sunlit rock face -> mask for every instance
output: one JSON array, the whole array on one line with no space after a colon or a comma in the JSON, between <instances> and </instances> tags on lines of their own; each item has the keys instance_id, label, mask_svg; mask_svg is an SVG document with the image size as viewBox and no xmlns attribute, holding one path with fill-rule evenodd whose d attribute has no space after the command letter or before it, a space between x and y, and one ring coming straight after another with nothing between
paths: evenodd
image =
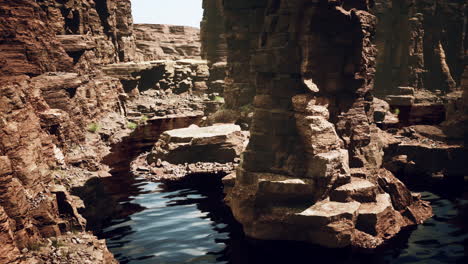
<instances>
[{"instance_id":1,"label":"sunlit rock face","mask_svg":"<svg viewBox=\"0 0 468 264\"><path fill-rule=\"evenodd\" d=\"M419 223L432 215L431 207L415 196L387 170L381 168L384 143L376 139L385 134L374 125L373 98L370 92L373 88L376 50L373 42L376 20L367 1L224 1L223 10L228 50L228 83L225 92L227 107L238 107L252 102L254 108L250 142L244 154L233 185L232 175L226 180L228 193L227 199L235 217L242 224L247 235L260 239L307 241L329 247L354 246L368 248L376 247L397 233L404 226Z\"/></svg>"},{"instance_id":2,"label":"sunlit rock face","mask_svg":"<svg viewBox=\"0 0 468 264\"><path fill-rule=\"evenodd\" d=\"M179 26L155 24L134 24L134 34L136 39L137 53L140 59L145 61L156 60L175 60L183 58L188 59L201 59L201 53L200 48L201 44L200 39L200 30L197 28L185 26Z\"/></svg>"},{"instance_id":3,"label":"sunlit rock face","mask_svg":"<svg viewBox=\"0 0 468 264\"><path fill-rule=\"evenodd\" d=\"M0 65L0 220L1 263L9 263L18 259L27 249L39 245L42 238L59 236L72 229L80 230L86 225L76 209L79 205L74 203L65 188L56 188L55 174L70 162L66 152L84 141L87 124L109 112L118 112L120 105L118 94L124 92L119 80L100 74L96 67L103 64L133 59L134 49L130 8L130 1L61 1L41 0L35 1L13 0L0 3ZM113 263L113 258L102 243L94 250L106 255L95 263Z\"/></svg>"},{"instance_id":4,"label":"sunlit rock face","mask_svg":"<svg viewBox=\"0 0 468 264\"><path fill-rule=\"evenodd\" d=\"M150 164L159 160L168 162L174 164L178 164L204 162L217 162L222 163L233 162L239 156L243 149L243 143L245 139L239 126L232 124L219 124L213 126L203 127L193 126L186 128L171 130L164 132L148 157L148 163Z\"/></svg>"}]
</instances>

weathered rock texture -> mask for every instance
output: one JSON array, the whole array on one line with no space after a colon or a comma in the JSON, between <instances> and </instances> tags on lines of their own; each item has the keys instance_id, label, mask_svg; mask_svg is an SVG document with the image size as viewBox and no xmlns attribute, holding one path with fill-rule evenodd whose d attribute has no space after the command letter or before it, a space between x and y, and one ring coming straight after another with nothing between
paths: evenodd
<instances>
[{"instance_id":1,"label":"weathered rock texture","mask_svg":"<svg viewBox=\"0 0 468 264\"><path fill-rule=\"evenodd\" d=\"M134 54L130 8L130 1L53 1L49 0L39 1L12 0L0 3L0 151L0 212L1 226L0 233L1 263L20 262L19 251L25 252L24 248L35 248L45 237L58 236L72 229L81 230L86 222L77 212L74 201L65 188L58 188L53 175L72 163L69 152L84 141L88 124L110 112L119 112L122 107L118 94L123 92L122 86L117 79L105 76L95 70L95 65L131 60ZM101 251L102 258L96 263L114 263L113 257L102 244L93 250ZM82 157L78 164L93 170L92 158L85 162Z\"/></svg>"},{"instance_id":2,"label":"weathered rock texture","mask_svg":"<svg viewBox=\"0 0 468 264\"><path fill-rule=\"evenodd\" d=\"M199 116L208 115L218 110L223 103L222 97L217 96L219 93L219 87L209 82L211 74L208 66L206 60L183 59L174 61L170 60L166 60L122 63L105 65L101 68L106 74L118 78L121 82L127 94L123 96L127 102L126 107L124 110L129 119L133 120L140 118L155 118L191 116Z\"/></svg>"},{"instance_id":3,"label":"weathered rock texture","mask_svg":"<svg viewBox=\"0 0 468 264\"><path fill-rule=\"evenodd\" d=\"M231 124L220 124L212 126L204 127L193 126L186 128L171 130L163 133L151 152L148 157L148 163L165 161L174 164L178 164L204 162L215 162L224 163L233 162L240 155L244 148L244 144L245 138L239 126Z\"/></svg>"},{"instance_id":4,"label":"weathered rock texture","mask_svg":"<svg viewBox=\"0 0 468 264\"><path fill-rule=\"evenodd\" d=\"M202 47L201 54L203 59L206 59L210 68L209 86L212 87L212 90L224 96L224 92L226 89L226 82L225 82L227 67L227 45L224 25L223 4L221 0L212 1L210 0L204 0L203 3L204 12L203 19L201 23L201 34L200 32Z\"/></svg>"},{"instance_id":5,"label":"weathered rock texture","mask_svg":"<svg viewBox=\"0 0 468 264\"><path fill-rule=\"evenodd\" d=\"M253 238L307 241L330 247L344 247L350 245L368 248L375 247L394 235L404 226L419 223L431 215L431 208L412 193L387 170L381 168L384 143L378 139L386 134L374 125L373 98L370 92L373 87L376 51L373 42L376 19L369 11L368 1L262 1L241 1L227 0L222 3L228 52L228 82L225 91L226 107L237 108L253 102L254 110L250 142L242 157L242 162L237 171L234 187L231 176L225 181L229 190L227 198L234 215L243 225L245 233Z\"/></svg>"},{"instance_id":6,"label":"weathered rock texture","mask_svg":"<svg viewBox=\"0 0 468 264\"><path fill-rule=\"evenodd\" d=\"M133 60L135 56L135 44L133 36L133 29L130 5L130 0L117 1L113 0L102 0L96 1L92 0L70 1L41 0L37 2L45 12L49 26L53 33L57 34L59 40L65 42L64 46L70 56L74 59L75 63L80 64L80 60L92 63L88 67L98 64Z\"/></svg>"},{"instance_id":7,"label":"weathered rock texture","mask_svg":"<svg viewBox=\"0 0 468 264\"><path fill-rule=\"evenodd\" d=\"M136 40L137 52L139 58L145 61L158 60L198 59L201 59L201 53L200 30L197 28L185 26L166 25L158 24L134 24L134 31Z\"/></svg>"},{"instance_id":8,"label":"weathered rock texture","mask_svg":"<svg viewBox=\"0 0 468 264\"><path fill-rule=\"evenodd\" d=\"M393 109L398 109L401 125L438 125L448 119L466 119L460 112L454 111L455 105L462 101L461 93L462 77L466 65L467 35L467 24L466 1L446 0L423 0L419 1L405 0L381 1L377 0L372 10L378 19L376 38L376 44L378 49L375 94L388 101ZM461 138L461 131L454 131L457 127L451 126L448 133L457 138Z\"/></svg>"},{"instance_id":9,"label":"weathered rock texture","mask_svg":"<svg viewBox=\"0 0 468 264\"><path fill-rule=\"evenodd\" d=\"M228 109L238 109L243 106L251 104L255 95L255 75L251 70L251 57L254 53L257 47L264 20L265 9L267 5L267 1L224 1L222 15L225 16L225 36L227 44L227 49L229 54L227 58L227 66L226 86L224 90L225 106Z\"/></svg>"},{"instance_id":10,"label":"weathered rock texture","mask_svg":"<svg viewBox=\"0 0 468 264\"><path fill-rule=\"evenodd\" d=\"M379 20L377 31L377 46L379 50L379 56L377 57L376 92L380 94L394 94L396 89L401 86L409 86L418 89L426 89L432 91L438 90L444 92L450 92L460 85L465 63L465 52L466 46L465 42L466 20L466 2L454 0L430 0L412 1L404 0L382 1L377 0L373 9Z\"/></svg>"},{"instance_id":11,"label":"weathered rock texture","mask_svg":"<svg viewBox=\"0 0 468 264\"><path fill-rule=\"evenodd\" d=\"M206 59L210 65L221 62L226 62L227 56L227 45L225 37L224 19L223 10L223 4L222 0L218 0L214 1L210 0L203 0L203 6L204 12L203 19L201 23L201 30L200 34L202 46L201 49L202 57Z\"/></svg>"},{"instance_id":12,"label":"weathered rock texture","mask_svg":"<svg viewBox=\"0 0 468 264\"><path fill-rule=\"evenodd\" d=\"M84 141L84 132L88 123L106 112L118 110L117 93L123 89L115 79L104 78L88 80L73 73L63 74L46 74L8 84L3 84L0 88L0 110L2 117L0 126L2 166L0 188L2 189L1 206L8 217L10 224L9 229L3 230L14 237L12 246L21 249L34 245L43 237L57 236L73 228L79 230L84 227L84 222L76 210L67 210L75 207L67 197L67 191L53 191L54 181L53 173L70 162L65 153ZM1 241L2 248L13 241ZM6 258L15 259L14 255L1 255ZM14 254L14 250L9 252Z\"/></svg>"},{"instance_id":13,"label":"weathered rock texture","mask_svg":"<svg viewBox=\"0 0 468 264\"><path fill-rule=\"evenodd\" d=\"M174 93L179 94L187 92L193 92L201 94L209 92L207 82L210 75L209 69L206 61L202 60L184 59L174 61L170 60L166 61L162 60L156 61L134 62L113 64L109 64L102 67L103 71L109 75L118 78L122 83L126 92L137 94L139 92L154 89L165 91L169 90Z\"/></svg>"}]
</instances>

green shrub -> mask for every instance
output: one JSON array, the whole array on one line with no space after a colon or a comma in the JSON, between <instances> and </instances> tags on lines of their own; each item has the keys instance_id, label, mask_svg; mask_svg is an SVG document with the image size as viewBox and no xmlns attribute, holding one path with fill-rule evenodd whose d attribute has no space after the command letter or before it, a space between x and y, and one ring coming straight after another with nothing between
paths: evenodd
<instances>
[{"instance_id":1,"label":"green shrub","mask_svg":"<svg viewBox=\"0 0 468 264\"><path fill-rule=\"evenodd\" d=\"M146 122L147 122L149 118L145 115L143 115L140 120L140 123L146 124Z\"/></svg>"},{"instance_id":2,"label":"green shrub","mask_svg":"<svg viewBox=\"0 0 468 264\"><path fill-rule=\"evenodd\" d=\"M216 102L224 103L225 101L223 97L219 96L215 96L213 100Z\"/></svg>"},{"instance_id":3,"label":"green shrub","mask_svg":"<svg viewBox=\"0 0 468 264\"><path fill-rule=\"evenodd\" d=\"M248 104L244 105L240 107L240 111L243 113L248 113L253 111L254 109L252 105L251 104Z\"/></svg>"},{"instance_id":4,"label":"green shrub","mask_svg":"<svg viewBox=\"0 0 468 264\"><path fill-rule=\"evenodd\" d=\"M398 116L400 114L400 110L401 109L397 108L394 110L394 114Z\"/></svg>"},{"instance_id":5,"label":"green shrub","mask_svg":"<svg viewBox=\"0 0 468 264\"><path fill-rule=\"evenodd\" d=\"M139 126L137 124L132 122L128 122L127 125L128 128L134 130Z\"/></svg>"},{"instance_id":6,"label":"green shrub","mask_svg":"<svg viewBox=\"0 0 468 264\"><path fill-rule=\"evenodd\" d=\"M90 123L92 124L89 124L87 129L88 129L89 132L96 133L101 129L101 126L99 124L95 123Z\"/></svg>"},{"instance_id":7,"label":"green shrub","mask_svg":"<svg viewBox=\"0 0 468 264\"><path fill-rule=\"evenodd\" d=\"M52 246L56 248L63 247L64 245L65 244L61 242L57 239L52 239Z\"/></svg>"}]
</instances>

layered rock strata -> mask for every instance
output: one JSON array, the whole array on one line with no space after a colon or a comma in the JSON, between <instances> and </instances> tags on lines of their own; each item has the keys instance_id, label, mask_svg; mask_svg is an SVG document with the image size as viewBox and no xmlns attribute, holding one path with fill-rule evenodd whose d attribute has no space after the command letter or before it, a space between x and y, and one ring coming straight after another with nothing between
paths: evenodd
<instances>
[{"instance_id":1,"label":"layered rock strata","mask_svg":"<svg viewBox=\"0 0 468 264\"><path fill-rule=\"evenodd\" d=\"M379 20L377 28L376 44L380 52L377 58L376 93L382 94L394 94L396 89L401 86L406 86L433 91L439 90L445 93L452 91L460 85L464 67L466 18L465 10L466 2L449 0L437 1L428 0L414 1L392 0L394 1L376 1L373 10Z\"/></svg>"},{"instance_id":2,"label":"layered rock strata","mask_svg":"<svg viewBox=\"0 0 468 264\"><path fill-rule=\"evenodd\" d=\"M378 50L375 94L389 102L393 110L398 112L402 125L438 125L447 119L455 119L454 105L462 101L461 90L462 77L466 63L466 31L467 25L466 2L446 0L440 1L427 0L421 1L412 1L394 0L392 1L375 1L375 5L372 9L378 19L376 42ZM452 126L447 133L460 139L462 133ZM457 119L465 119L466 117L458 115Z\"/></svg>"},{"instance_id":3,"label":"layered rock strata","mask_svg":"<svg viewBox=\"0 0 468 264\"><path fill-rule=\"evenodd\" d=\"M202 94L208 93L208 87L207 82L210 75L210 72L206 61L202 60L182 59L184 60L168 61L161 60L159 61L148 61L136 63L134 62L106 65L101 69L108 75L118 78L122 83L126 92L130 93L138 94L138 92L145 91L151 89L159 89L164 91L169 90L176 94L180 94L188 92Z\"/></svg>"},{"instance_id":4,"label":"layered rock strata","mask_svg":"<svg viewBox=\"0 0 468 264\"><path fill-rule=\"evenodd\" d=\"M231 124L220 124L206 127L190 126L192 127L167 131L163 133L151 152L148 156L148 164L165 161L174 164L178 164L204 162L216 162L223 163L232 162L239 157L244 148L244 144L245 138L239 126Z\"/></svg>"},{"instance_id":5,"label":"layered rock strata","mask_svg":"<svg viewBox=\"0 0 468 264\"><path fill-rule=\"evenodd\" d=\"M119 81L95 71L94 67L101 64L128 60L132 59L132 29L129 1L30 1L17 0L0 2L0 50L1 71L0 84L0 155L1 159L0 186L1 192L0 207L2 227L0 231L2 253L0 259L1 263L17 263L47 258L37 253L20 258L20 254L33 250L41 250L45 244L45 238L60 236L72 230L81 232L86 223L76 210L80 205L79 199L69 194L67 188L63 187L64 181L74 181L67 178L65 170L75 165L92 174L99 170L99 150L92 156L81 155L76 160L71 153L76 152L78 144L85 144L89 124L111 112L119 113L123 107L118 95L124 91ZM95 263L114 263L113 258L103 243L98 243L95 237L90 235L89 240L95 247L85 246L88 253L96 254Z\"/></svg>"},{"instance_id":6,"label":"layered rock strata","mask_svg":"<svg viewBox=\"0 0 468 264\"><path fill-rule=\"evenodd\" d=\"M219 96L218 90L218 86L213 87L209 81L211 73L205 60L182 59L174 61L168 60L122 63L105 65L101 69L108 75L119 79L127 93L123 96L127 102L125 112L130 120L142 118L163 118L168 117L173 118L179 116L207 116L217 111L223 103L223 98Z\"/></svg>"},{"instance_id":7,"label":"layered rock strata","mask_svg":"<svg viewBox=\"0 0 468 264\"><path fill-rule=\"evenodd\" d=\"M224 96L224 90L226 89L226 85L225 81L227 68L227 46L225 30L224 26L223 3L221 0L211 1L213 0L203 0L203 6L204 12L201 24L202 58L206 59L210 68L210 77L209 82L214 91Z\"/></svg>"},{"instance_id":8,"label":"layered rock strata","mask_svg":"<svg viewBox=\"0 0 468 264\"><path fill-rule=\"evenodd\" d=\"M136 39L136 51L138 58L144 61L162 60L193 59L201 59L201 52L200 31L198 28L183 26L156 24L134 24L134 35Z\"/></svg>"},{"instance_id":9,"label":"layered rock strata","mask_svg":"<svg viewBox=\"0 0 468 264\"><path fill-rule=\"evenodd\" d=\"M250 23L249 27L262 26L260 35L254 28L249 34L243 34L244 27L237 25L233 38L228 38L228 62L231 71L236 64L231 61L240 59L238 54L247 52L251 55L243 65L251 65L252 73L244 73L244 80L255 84L251 91L255 91L253 117L250 142L242 157L242 163L237 170L234 186L232 175L225 181L229 190L227 198L235 218L242 223L245 233L249 236L260 239L289 240L306 241L329 247L340 247L351 246L370 248L376 247L408 225L420 223L433 214L431 208L410 191L388 171L382 168L384 143L378 140L384 134L373 123L373 99L371 93L375 69L375 48L372 43L375 27L375 17L369 12L368 1L271 1L224 1L224 13L228 22L233 21L243 12L250 12L258 23ZM259 44L253 49L248 45L232 45L235 36L243 38L236 43L246 42Z\"/></svg>"}]
</instances>

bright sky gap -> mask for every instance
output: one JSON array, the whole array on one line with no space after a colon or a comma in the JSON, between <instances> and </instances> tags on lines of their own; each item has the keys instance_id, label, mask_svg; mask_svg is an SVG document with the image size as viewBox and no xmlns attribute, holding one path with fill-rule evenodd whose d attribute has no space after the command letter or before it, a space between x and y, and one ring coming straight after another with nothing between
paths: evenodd
<instances>
[{"instance_id":1,"label":"bright sky gap","mask_svg":"<svg viewBox=\"0 0 468 264\"><path fill-rule=\"evenodd\" d=\"M185 25L185 26L200 27L200 23L203 13L202 4L202 0L131 0L134 23L139 24L143 23L156 24Z\"/></svg>"}]
</instances>

